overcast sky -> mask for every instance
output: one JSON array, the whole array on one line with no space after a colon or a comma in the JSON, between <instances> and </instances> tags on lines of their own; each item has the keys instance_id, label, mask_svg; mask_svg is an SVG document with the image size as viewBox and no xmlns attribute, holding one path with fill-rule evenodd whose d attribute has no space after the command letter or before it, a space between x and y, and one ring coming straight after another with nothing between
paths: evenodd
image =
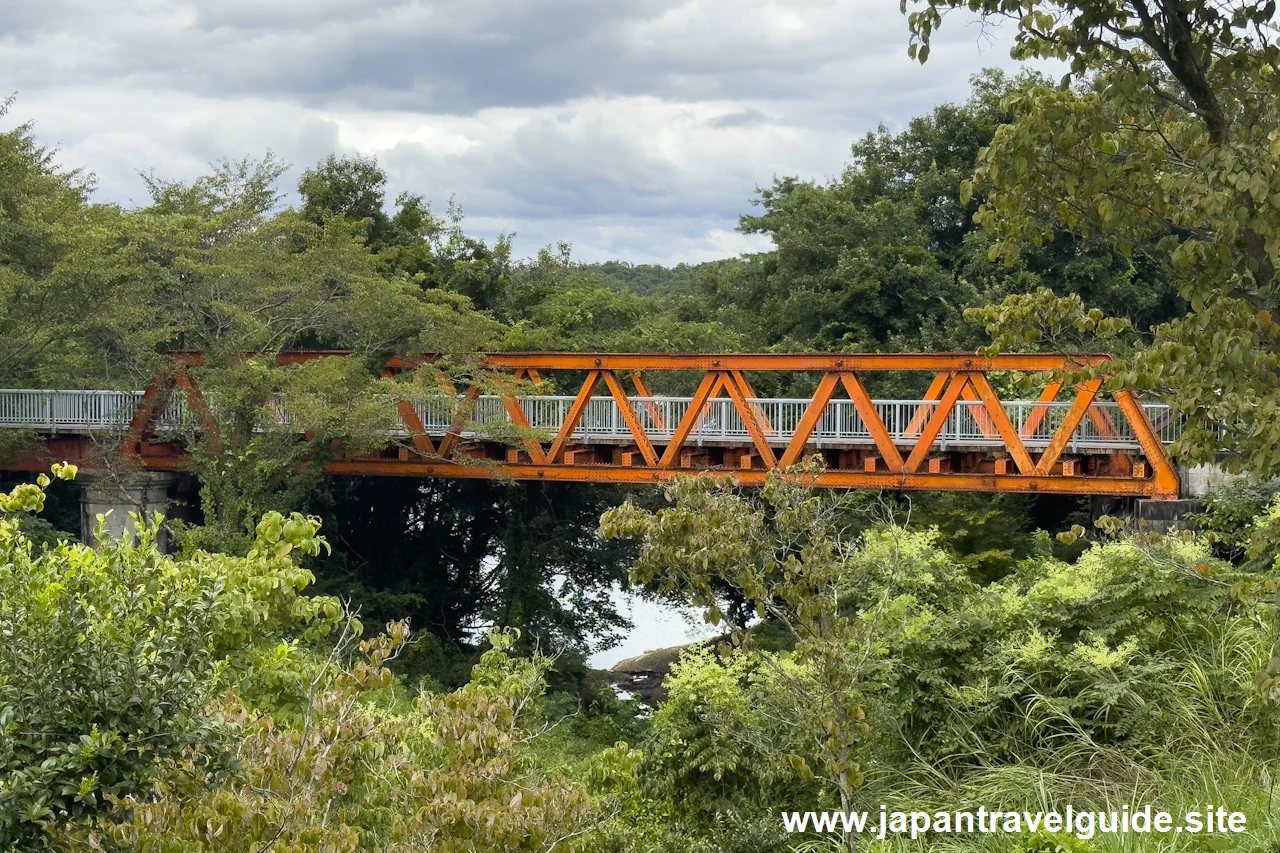
<instances>
[{"instance_id":1,"label":"overcast sky","mask_svg":"<svg viewBox=\"0 0 1280 853\"><path fill-rule=\"evenodd\" d=\"M895 129L937 103L966 97L968 76L986 66L1012 67L1006 39L959 19L948 20L925 67L906 59L907 30L896 0L177 0L0 0L0 95L15 90L19 97L2 126L33 119L40 140L61 149L60 162L96 173L101 201L145 203L139 170L186 181L204 173L210 160L273 151L293 167L284 179L291 191L299 172L330 152L376 154L390 176L390 197L405 188L423 194L442 210L453 195L467 213L467 230L483 237L514 231L519 257L558 240L571 242L577 259L673 263L736 255L761 245L734 230L756 187L781 174L820 179L840 172L852 141L882 122Z\"/></svg>"}]
</instances>

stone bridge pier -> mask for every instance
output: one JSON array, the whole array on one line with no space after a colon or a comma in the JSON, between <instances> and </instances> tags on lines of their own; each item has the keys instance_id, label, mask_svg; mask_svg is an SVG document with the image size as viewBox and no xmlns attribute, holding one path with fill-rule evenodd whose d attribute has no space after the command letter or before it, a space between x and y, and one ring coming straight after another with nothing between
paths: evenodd
<instances>
[{"instance_id":1,"label":"stone bridge pier","mask_svg":"<svg viewBox=\"0 0 1280 853\"><path fill-rule=\"evenodd\" d=\"M133 534L133 526L129 514L136 513L142 518L148 518L157 511L169 518L174 501L173 493L181 478L177 475L164 472L131 472L121 476L97 474L83 471L75 478L82 486L80 505L81 509L81 540L91 544L97 515L106 514L107 531L115 538ZM162 533L159 544L162 551L168 551L167 537Z\"/></svg>"}]
</instances>

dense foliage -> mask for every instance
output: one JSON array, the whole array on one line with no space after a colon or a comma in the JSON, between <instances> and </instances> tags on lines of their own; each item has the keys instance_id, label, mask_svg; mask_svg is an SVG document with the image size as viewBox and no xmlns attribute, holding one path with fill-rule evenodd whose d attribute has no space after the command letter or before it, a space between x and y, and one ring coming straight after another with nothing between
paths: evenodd
<instances>
[{"instance_id":1,"label":"dense foliage","mask_svg":"<svg viewBox=\"0 0 1280 853\"><path fill-rule=\"evenodd\" d=\"M547 691L548 658L515 655L518 634L495 630L462 688L449 692L388 670L416 641L403 621L370 639L337 599L302 595L314 577L298 565L326 549L316 518L265 515L244 558L199 552L178 559L157 552L156 525L137 518L133 537L112 540L101 521L96 549L70 542L38 547L19 532L16 515L40 510L49 480L17 487L3 497L0 632L11 639L0 662L1 847L166 850L263 849L286 851L428 850L736 851L856 846L857 838L787 836L776 819L779 808L952 808L975 801L1029 809L1066 802L1099 809L1120 799L1182 808L1209 797L1246 811L1257 843L1280 841L1280 823L1255 781L1280 759L1276 711L1256 687L1277 632L1267 591L1280 583L1280 562L1257 551L1237 564L1213 555L1216 536L1130 534L1093 541L1073 564L1056 559L1048 536L1004 578L985 582L930 529L903 528L888 505L851 501L807 488L811 470L799 469L754 493L707 478L684 478L667 489L668 506L648 510L629 504L605 514L605 534L639 538L635 580L683 590L718 620L722 585L734 586L765 620L682 657L667 679L667 700L646 717L603 693L585 714ZM1280 505L1273 497L1243 532L1254 543L1274 540ZM1114 849L1104 837L1069 849Z\"/></svg>"},{"instance_id":2,"label":"dense foliage","mask_svg":"<svg viewBox=\"0 0 1280 853\"><path fill-rule=\"evenodd\" d=\"M251 673L263 651L259 642L287 624L309 625L303 636L322 636L342 612L336 600L298 596L312 576L295 564L292 552L315 555L323 544L313 520L269 514L258 525L256 545L245 558L202 553L180 562L157 552L158 522L136 521L136 538L111 540L99 522L96 547L67 542L38 549L12 521L0 519L0 636L5 637L0 672L0 845L40 846L50 830L78 821L118 817L124 802L148 791L165 765L181 756L207 774L217 770L226 729L222 715L207 711L216 694ZM0 500L5 511L37 511L43 506L46 477L37 485L19 485ZM73 466L54 466L57 476L75 477Z\"/></svg>"},{"instance_id":3,"label":"dense foliage","mask_svg":"<svg viewBox=\"0 0 1280 853\"><path fill-rule=\"evenodd\" d=\"M1132 387L1158 389L1198 426L1183 437L1184 452L1206 460L1224 443L1237 467L1268 473L1277 465L1277 332L1277 259L1280 255L1280 175L1275 166L1280 146L1275 8L1269 1L1123 0L1101 4L1071 0L1019 3L1002 0L903 0L903 9L921 7L909 15L914 55L926 60L930 38L948 8L966 7L986 16L1012 18L1018 30L1016 57L1063 60L1069 71L1058 86L1043 81L1004 101L1014 120L1002 126L978 158L976 173L963 192L985 195L974 219L995 237L990 254L1012 263L1027 246L1041 246L1062 231L1115 246L1122 255L1155 259L1190 310L1162 325L1120 378ZM1073 327L1105 341L1126 325L1123 318L1087 317L1049 292L1010 300L983 313L1001 346L1054 345L1055 330Z\"/></svg>"},{"instance_id":4,"label":"dense foliage","mask_svg":"<svg viewBox=\"0 0 1280 853\"><path fill-rule=\"evenodd\" d=\"M275 851L494 851L685 853L942 850L1008 852L1280 850L1280 810L1271 794L1280 765L1280 513L1276 298L1276 53L1273 3L1154 0L915 0L908 20L918 60L949 8L1017 19L1019 56L1065 60L1067 78L984 72L967 99L855 141L846 170L827 182L780 177L758 191L740 229L769 236L768 252L681 267L576 262L564 243L516 261L507 238L476 239L453 202L442 214L413 192L386 198L387 175L373 158L329 156L300 174L297 209L283 205L276 159L223 160L190 184L148 175L149 201L132 209L94 201L92 177L63 169L26 124L0 134L0 386L138 389L174 349L193 351L207 402L184 428L199 492L170 519L136 519L115 539L104 519L78 543L74 466L30 482L8 475L0 506L0 850ZM1124 383L1163 395L1191 419L1181 449L1194 461L1223 447L1251 477L1209 497L1191 532L1154 535L1076 501L1036 496L837 494L811 490L816 460L747 491L729 480L685 477L658 489L322 477L332 454L382 447L397 401L422 400L471 375L478 350L972 350L991 347L1111 348ZM1248 815L1244 838L1003 835L869 840L838 832L786 834L779 810L1043 808L1151 803L1174 812L1215 802ZM701 609L723 636L679 654L652 709L617 694L582 662L629 628L614 598L618 587ZM107 441L92 461L96 475L129 482L131 462ZM389 355L439 352L430 368L383 376ZM777 373L756 385L763 394L808 393L804 377ZM276 353L329 347L355 355L280 366ZM0 429L0 463L31 448L32 433ZM875 395L919 393L907 378L875 377ZM687 389L679 373L654 379L658 392Z\"/></svg>"},{"instance_id":5,"label":"dense foliage","mask_svg":"<svg viewBox=\"0 0 1280 853\"><path fill-rule=\"evenodd\" d=\"M655 715L643 752L640 778L681 805L672 814L694 833L714 839L708 849L734 849L731 835L749 825L762 840L778 827L753 824L766 802L787 810L797 802L931 810L998 801L1002 806L1035 809L1066 803L1156 802L1181 806L1209 796L1247 803L1258 851L1277 841L1276 814L1254 780L1280 757L1276 710L1257 687L1277 632L1269 594L1280 567L1273 557L1238 566L1212 555L1213 537L1132 533L1093 541L1073 564L1060 561L1046 535L1010 575L986 583L939 543L938 530L907 529L885 517L867 525L831 524L816 542L793 527L821 507L831 520L863 509L805 491L799 471L792 483L779 475L760 497L709 481L687 480L668 490L674 505L655 514L624 507L605 517L607 532L637 536L643 544L637 570L705 590L699 578L724 575L749 598L769 588L767 620L715 653L687 653L666 683L671 693ZM838 723L840 690L856 696L869 727L856 746L862 772L852 798L823 766L842 733L859 731ZM1275 523L1275 503L1245 526L1246 535L1266 537ZM808 618L841 638L829 646L799 627ZM994 840L965 839L953 849L1008 849ZM788 611L788 591L808 586L800 611ZM1099 838L1078 849L1125 849L1117 839ZM786 836L774 836L759 849L788 849ZM1186 850L1167 837L1151 849ZM797 683L819 688L795 701ZM779 645L773 625L792 637ZM813 725L827 738L805 736Z\"/></svg>"},{"instance_id":6,"label":"dense foliage","mask_svg":"<svg viewBox=\"0 0 1280 853\"><path fill-rule=\"evenodd\" d=\"M406 622L389 623L385 635L360 641L361 626L334 598L299 595L314 577L296 563L327 546L314 519L268 513L257 526L254 545L245 557L200 553L174 560L156 549L157 525L136 519L136 536L110 540L100 520L97 549L71 542L39 550L8 521L0 521L0 634L8 638L0 663L0 849L120 844L127 849L419 850L576 849L570 840L598 820L597 805L573 782L530 763L529 746L541 724L546 659L513 659L508 653L516 635L494 631L466 686L452 694L406 696L385 666L410 640ZM22 485L2 497L6 512L37 511L44 500L40 485Z\"/></svg>"}]
</instances>

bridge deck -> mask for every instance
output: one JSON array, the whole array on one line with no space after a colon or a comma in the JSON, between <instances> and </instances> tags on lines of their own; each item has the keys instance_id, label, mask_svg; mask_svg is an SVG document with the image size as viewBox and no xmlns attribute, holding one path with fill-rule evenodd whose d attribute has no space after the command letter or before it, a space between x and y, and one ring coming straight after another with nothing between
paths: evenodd
<instances>
[{"instance_id":1,"label":"bridge deck","mask_svg":"<svg viewBox=\"0 0 1280 853\"><path fill-rule=\"evenodd\" d=\"M0 389L0 428L25 428L52 434L118 430L129 427L145 393L140 391ZM1069 452L1081 454L1141 450L1140 442L1115 402L1093 402L1066 445ZM1005 443L990 421L981 401L957 401L932 446L938 450L1002 447ZM818 449L874 446L874 439L851 399L827 400L823 414L810 433L810 442ZM754 442L743 418L730 398L706 400L686 444L727 447L750 446ZM1004 401L1001 406L1028 450L1046 448L1071 408L1070 402ZM613 397L592 396L570 436L574 442L624 445L635 441L620 406ZM693 401L692 397L628 396L629 407L653 443L668 442ZM873 400L876 412L895 444L913 445L939 403L925 400ZM769 445L783 447L789 443L810 402L809 398L748 398L747 403L758 413ZM501 396L479 396L460 437L471 441L495 434L509 434L514 424ZM516 397L531 428L554 435L560 430L573 405L574 396ZM414 407L427 435L442 436L448 432L462 396L423 400ZM1167 405L1146 404L1142 407L1164 445L1178 439L1183 421L1172 417ZM173 398L154 424L158 433L177 431L192 420L182 398ZM281 412L277 421L287 424L288 416ZM408 435L402 428L392 434Z\"/></svg>"}]
</instances>

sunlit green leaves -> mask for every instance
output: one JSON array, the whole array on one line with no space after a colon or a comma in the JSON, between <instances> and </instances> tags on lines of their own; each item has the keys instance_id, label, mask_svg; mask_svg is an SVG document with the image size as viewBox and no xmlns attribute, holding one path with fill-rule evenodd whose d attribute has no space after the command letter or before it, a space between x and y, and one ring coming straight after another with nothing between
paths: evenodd
<instances>
[{"instance_id":1,"label":"sunlit green leaves","mask_svg":"<svg viewBox=\"0 0 1280 853\"><path fill-rule=\"evenodd\" d=\"M517 659L508 654L515 636L495 631L467 686L452 693L403 697L387 665L410 641L407 623L391 622L380 636L358 641L358 632L343 631L327 660L290 674L304 695L303 712L290 719L250 711L232 696L223 700L223 711L241 718L245 736L238 749L239 766L215 787L190 785L178 774L167 780L161 795L135 804L133 821L107 827L106 836L129 849L153 853L214 843L238 850L269 849L287 853L336 853L340 851L483 853L494 850L569 853L583 849L584 835L600 818L600 806L575 782L534 762L533 746L539 737L547 658ZM89 835L82 830L71 837L82 841Z\"/></svg>"},{"instance_id":2,"label":"sunlit green leaves","mask_svg":"<svg viewBox=\"0 0 1280 853\"><path fill-rule=\"evenodd\" d=\"M681 590L713 620L720 615L719 591L726 586L793 635L798 669L781 675L774 682L802 712L787 714L795 741L806 743L822 775L846 805L863 779L858 753L868 729L860 702L860 677L865 659L857 652L858 627L838 610L839 587L850 580L850 563L839 532L840 505L836 496L810 488L820 465L816 460L807 465L772 473L757 494L739 490L733 483L710 477L678 477L667 489L668 506L652 513L629 502L603 515L600 528L606 536L638 539L641 551L631 573L633 581L666 590ZM692 762L694 775L737 772L731 756L724 765L685 755L679 763Z\"/></svg>"},{"instance_id":3,"label":"sunlit green leaves","mask_svg":"<svg viewBox=\"0 0 1280 853\"><path fill-rule=\"evenodd\" d=\"M0 847L39 848L59 826L100 817L112 819L129 810L127 799L146 793L167 762L196 749L201 775L225 768L226 722L207 708L218 692L255 678L261 663L254 648L301 623L313 639L325 635L343 615L332 600L298 595L314 578L295 564L289 552L316 553L323 542L312 519L274 515L263 519L258 546L247 559L199 553L178 561L156 549L159 520L134 520L134 537L111 540L99 516L96 548L64 541L39 552L4 520L0 525L0 648ZM41 486L27 483L0 497L5 511L38 511L44 500ZM64 478L74 474L74 466L58 465L54 473Z\"/></svg>"}]
</instances>

